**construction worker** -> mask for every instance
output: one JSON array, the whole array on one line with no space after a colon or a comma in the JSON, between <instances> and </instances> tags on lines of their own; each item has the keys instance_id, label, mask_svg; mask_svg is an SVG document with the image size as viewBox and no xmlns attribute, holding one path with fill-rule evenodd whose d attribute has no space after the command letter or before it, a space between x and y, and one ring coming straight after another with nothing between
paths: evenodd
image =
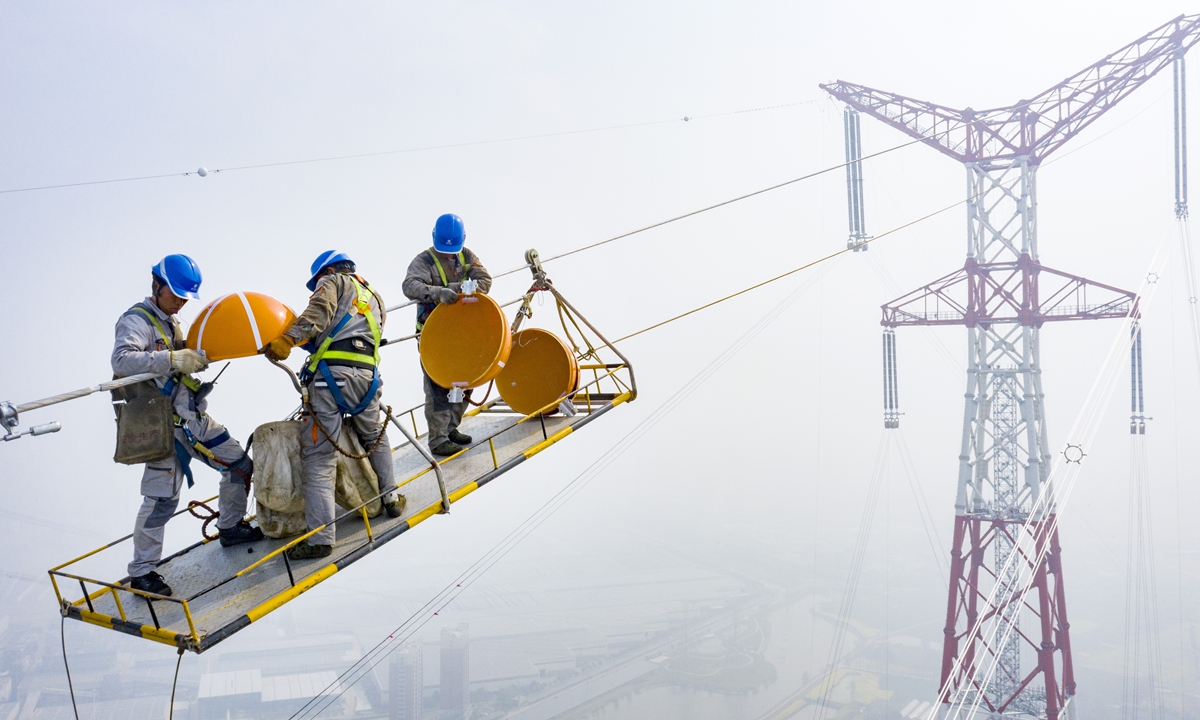
<instances>
[{"instance_id":1,"label":"construction worker","mask_svg":"<svg viewBox=\"0 0 1200 720\"><path fill-rule=\"evenodd\" d=\"M421 330L426 319L438 304L452 304L458 302L463 282L469 279L477 282L477 292L488 293L493 280L477 256L465 247L465 227L461 218L453 214L444 214L437 219L433 232L433 246L415 257L409 266L402 288L406 297L419 302L417 314L417 333ZM462 402L450 402L448 389L438 386L423 370L425 401L424 410L428 428L427 439L431 453L441 456L448 456L459 452L472 442L471 436L459 432L458 428L472 391L466 390Z\"/></svg>"},{"instance_id":2,"label":"construction worker","mask_svg":"<svg viewBox=\"0 0 1200 720\"><path fill-rule=\"evenodd\" d=\"M142 504L137 515L133 534L134 556L128 568L132 589L170 596L173 591L155 569L162 556L165 526L177 508L184 479L192 486L191 459L196 459L220 472L218 529L222 547L263 540L264 534L244 520L253 466L249 455L227 430L208 415L206 396L213 385L203 385L191 375L209 366L206 357L186 347L176 314L191 299L197 299L202 277L196 262L184 254L168 255L152 269L152 295L123 313L116 325L111 364L116 378L149 372L162 376L153 382L162 394L170 397L174 412L174 454L159 461L146 462L141 484Z\"/></svg>"},{"instance_id":3,"label":"construction worker","mask_svg":"<svg viewBox=\"0 0 1200 720\"><path fill-rule=\"evenodd\" d=\"M308 306L283 335L263 349L273 360L285 360L294 346L300 345L310 352L300 379L307 386L308 400L302 420L301 441L301 464L307 526L310 531L322 526L327 527L287 552L292 559L329 557L335 540L335 479L338 447L334 444L339 436L344 418L348 418L365 451L378 479L383 505L389 517L400 517L404 508L404 499L397 491L381 398L382 383L378 369L382 329L387 318L383 300L356 271L355 264L348 255L333 249L320 254L311 266L311 278L306 285L312 293Z\"/></svg>"}]
</instances>

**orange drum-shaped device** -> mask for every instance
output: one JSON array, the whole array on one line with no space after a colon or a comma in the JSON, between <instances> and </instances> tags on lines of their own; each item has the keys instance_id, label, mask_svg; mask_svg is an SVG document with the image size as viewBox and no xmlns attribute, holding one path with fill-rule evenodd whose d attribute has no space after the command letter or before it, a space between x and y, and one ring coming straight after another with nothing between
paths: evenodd
<instances>
[{"instance_id":1,"label":"orange drum-shaped device","mask_svg":"<svg viewBox=\"0 0 1200 720\"><path fill-rule=\"evenodd\" d=\"M511 409L523 415L552 410L557 402L576 390L579 382L579 366L572 350L553 333L539 328L527 328L514 335L509 360L496 379L497 388L502 398Z\"/></svg>"},{"instance_id":2,"label":"orange drum-shaped device","mask_svg":"<svg viewBox=\"0 0 1200 720\"><path fill-rule=\"evenodd\" d=\"M472 388L487 384L502 371L509 357L512 341L506 316L497 302L487 295L477 293L460 297L457 303L438 305L429 316L422 328L419 347L422 365L429 376L437 385L449 389L455 387Z\"/></svg>"},{"instance_id":3,"label":"orange drum-shaped device","mask_svg":"<svg viewBox=\"0 0 1200 720\"><path fill-rule=\"evenodd\" d=\"M187 348L204 352L210 361L254 356L267 344L281 336L295 320L295 314L287 305L267 295L253 292L238 292L221 297L204 307L190 328L186 342Z\"/></svg>"}]
</instances>

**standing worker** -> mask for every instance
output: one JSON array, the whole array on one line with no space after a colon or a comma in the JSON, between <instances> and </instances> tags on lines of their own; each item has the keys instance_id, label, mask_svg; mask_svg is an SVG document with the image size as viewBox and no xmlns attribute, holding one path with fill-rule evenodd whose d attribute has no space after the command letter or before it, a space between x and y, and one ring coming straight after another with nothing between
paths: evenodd
<instances>
[{"instance_id":1,"label":"standing worker","mask_svg":"<svg viewBox=\"0 0 1200 720\"><path fill-rule=\"evenodd\" d=\"M301 470L308 530L326 528L288 551L289 558L300 559L329 557L334 541L336 453L342 451L334 445L341 432L343 418L349 418L378 479L383 505L389 517L398 518L404 510L404 499L397 491L381 396L382 381L378 369L380 343L386 312L382 298L357 274L354 262L345 254L332 249L320 254L313 263L307 287L312 293L307 307L282 336L265 347L266 356L277 361L287 358L293 346L300 345L312 353L301 374L301 382L309 388L301 432Z\"/></svg>"},{"instance_id":2,"label":"standing worker","mask_svg":"<svg viewBox=\"0 0 1200 720\"><path fill-rule=\"evenodd\" d=\"M173 591L155 569L162 556L165 526L177 508L184 478L190 488L194 483L189 461L197 459L220 472L218 529L222 547L263 540L264 534L244 520L253 466L251 459L229 432L205 413L212 384L202 384L190 375L206 368L209 363L203 355L187 348L176 314L191 299L197 299L202 277L196 262L186 255L172 254L152 268L152 295L123 313L116 325L111 364L116 378L150 372L162 377L153 381L161 395L170 397L174 412L174 454L160 460L146 463L141 484L143 503L137 515L133 535L134 557L128 568L132 589L169 596Z\"/></svg>"},{"instance_id":3,"label":"standing worker","mask_svg":"<svg viewBox=\"0 0 1200 720\"><path fill-rule=\"evenodd\" d=\"M419 302L417 316L417 333L421 331L425 321L438 304L453 304L458 302L463 282L469 279L477 281L477 291L487 294L493 279L475 254L464 247L465 229L462 219L455 214L444 214L437 219L433 232L433 246L415 257L408 268L402 288L406 297ZM441 456L455 455L472 442L471 436L457 431L472 391L467 390L461 402L451 403L448 398L449 390L436 385L423 369L425 402L424 410L428 428L428 442L431 453Z\"/></svg>"}]
</instances>

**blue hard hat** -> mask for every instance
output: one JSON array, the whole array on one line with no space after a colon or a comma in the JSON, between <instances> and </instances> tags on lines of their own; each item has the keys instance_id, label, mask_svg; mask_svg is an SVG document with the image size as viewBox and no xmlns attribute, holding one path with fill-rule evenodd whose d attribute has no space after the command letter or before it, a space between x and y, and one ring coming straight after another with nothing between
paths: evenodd
<instances>
[{"instance_id":1,"label":"blue hard hat","mask_svg":"<svg viewBox=\"0 0 1200 720\"><path fill-rule=\"evenodd\" d=\"M447 213L442 215L437 219L433 232L434 247L437 251L445 253L456 253L462 250L465 240L465 227L463 221L459 216Z\"/></svg>"},{"instance_id":2,"label":"blue hard hat","mask_svg":"<svg viewBox=\"0 0 1200 720\"><path fill-rule=\"evenodd\" d=\"M181 254L172 254L163 258L157 265L152 268L152 274L165 281L170 291L178 298L196 300L200 299L198 292L202 281L201 272L196 262L188 256Z\"/></svg>"},{"instance_id":3,"label":"blue hard hat","mask_svg":"<svg viewBox=\"0 0 1200 720\"><path fill-rule=\"evenodd\" d=\"M353 260L349 256L342 252L337 250L329 250L318 255L311 265L311 279L307 282L307 287L311 292L315 290L317 284L318 276L322 271L331 265L341 262L348 262L353 264Z\"/></svg>"}]
</instances>

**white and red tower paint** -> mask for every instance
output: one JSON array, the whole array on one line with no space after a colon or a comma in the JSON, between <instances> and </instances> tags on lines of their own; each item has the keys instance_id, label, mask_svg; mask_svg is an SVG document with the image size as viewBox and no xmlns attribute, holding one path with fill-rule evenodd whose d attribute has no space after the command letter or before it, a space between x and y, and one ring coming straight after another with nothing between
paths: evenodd
<instances>
[{"instance_id":1,"label":"white and red tower paint","mask_svg":"<svg viewBox=\"0 0 1200 720\"><path fill-rule=\"evenodd\" d=\"M1183 54L1200 39L1200 15L1176 18L1036 96L1010 106L981 110L950 108L843 81L820 86L854 110L872 116L963 163L967 172L968 247L963 267L883 306L885 377L885 427L898 427L894 327L913 325L954 325L968 328L968 368L941 675L938 717L955 717L966 707L997 715L1027 714L1052 720L1074 717L1076 696L1061 549L1055 517L1041 373L1039 334L1045 323L1137 316L1136 294L1043 266L1039 261L1035 183L1037 169L1047 157L1168 65L1174 64L1179 90Z\"/></svg>"}]
</instances>

